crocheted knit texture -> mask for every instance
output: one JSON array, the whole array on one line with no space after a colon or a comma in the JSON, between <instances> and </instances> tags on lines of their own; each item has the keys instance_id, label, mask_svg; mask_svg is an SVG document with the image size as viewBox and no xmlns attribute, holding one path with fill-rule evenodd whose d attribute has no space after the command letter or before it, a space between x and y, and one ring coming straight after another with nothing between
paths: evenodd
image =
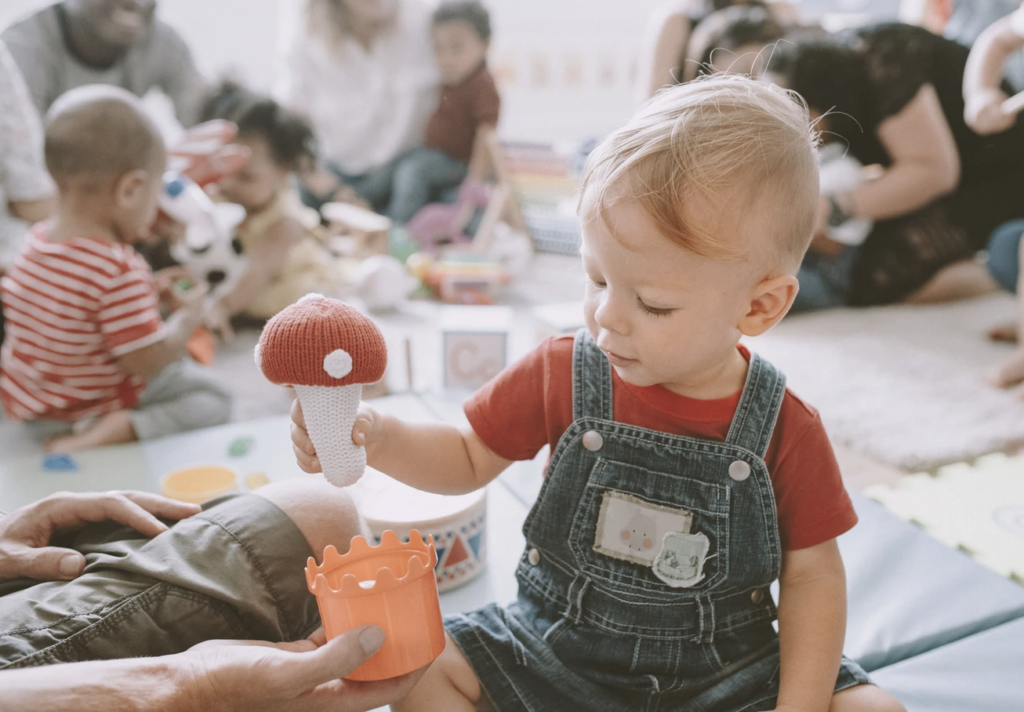
<instances>
[{"instance_id":1,"label":"crocheted knit texture","mask_svg":"<svg viewBox=\"0 0 1024 712\"><path fill-rule=\"evenodd\" d=\"M353 443L351 433L361 396L361 386L356 384L340 387L295 385L295 390L302 407L308 432L316 450L325 477L331 484L341 487L353 484L363 475L366 465L365 449Z\"/></svg>"},{"instance_id":2,"label":"crocheted knit texture","mask_svg":"<svg viewBox=\"0 0 1024 712\"><path fill-rule=\"evenodd\" d=\"M266 378L274 383L286 385L339 386L377 382L383 377L387 362L386 342L374 322L354 308L338 300L325 298L320 295L307 295L272 318L264 328L259 343L257 360ZM339 349L351 356L351 371L339 378L331 375L328 370L340 373L333 366L338 358L327 359Z\"/></svg>"}]
</instances>

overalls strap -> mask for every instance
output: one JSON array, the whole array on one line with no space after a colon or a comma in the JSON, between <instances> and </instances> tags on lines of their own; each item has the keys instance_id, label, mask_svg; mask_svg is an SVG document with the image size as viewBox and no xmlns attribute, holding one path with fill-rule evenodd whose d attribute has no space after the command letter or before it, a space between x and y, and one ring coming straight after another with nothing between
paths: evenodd
<instances>
[{"instance_id":1,"label":"overalls strap","mask_svg":"<svg viewBox=\"0 0 1024 712\"><path fill-rule=\"evenodd\" d=\"M573 419L591 418L613 421L612 376L611 366L604 354L596 345L586 328L579 330L575 337L573 353L573 381L572 385L573 399Z\"/></svg>"},{"instance_id":2,"label":"overalls strap","mask_svg":"<svg viewBox=\"0 0 1024 712\"><path fill-rule=\"evenodd\" d=\"M745 385L726 439L727 443L749 450L764 459L775 425L785 392L786 377L767 361L752 352Z\"/></svg>"}]
</instances>

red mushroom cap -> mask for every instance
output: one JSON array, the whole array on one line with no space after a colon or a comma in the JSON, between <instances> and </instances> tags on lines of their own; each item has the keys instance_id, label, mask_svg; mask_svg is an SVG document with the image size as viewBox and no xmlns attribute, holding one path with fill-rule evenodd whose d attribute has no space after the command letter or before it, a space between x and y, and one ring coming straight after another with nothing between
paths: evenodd
<instances>
[{"instance_id":1,"label":"red mushroom cap","mask_svg":"<svg viewBox=\"0 0 1024 712\"><path fill-rule=\"evenodd\" d=\"M266 378L277 385L340 386L378 382L383 377L387 363L387 350L384 337L374 322L356 309L338 300L326 298L317 294L309 294L280 312L265 325L256 352L256 361Z\"/></svg>"}]
</instances>

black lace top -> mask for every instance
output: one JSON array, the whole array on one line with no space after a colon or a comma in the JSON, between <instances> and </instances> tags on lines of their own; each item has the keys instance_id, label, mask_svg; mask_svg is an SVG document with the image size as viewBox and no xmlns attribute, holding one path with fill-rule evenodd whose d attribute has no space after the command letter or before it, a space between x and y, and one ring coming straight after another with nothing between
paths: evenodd
<instances>
[{"instance_id":1,"label":"black lace top","mask_svg":"<svg viewBox=\"0 0 1024 712\"><path fill-rule=\"evenodd\" d=\"M836 110L850 116L833 115L829 128L849 144L851 154L866 165L876 163L889 166L891 159L878 137L879 124L902 110L917 94L923 85L931 84L935 89L960 153L963 179L998 169L1003 165L1024 161L1024 122L1018 122L1017 129L994 136L984 137L975 134L964 122L963 77L969 49L955 42L938 36L922 28L905 24L887 23L847 31L836 37L851 51L845 56L858 66L849 68L849 84L836 102Z\"/></svg>"}]
</instances>

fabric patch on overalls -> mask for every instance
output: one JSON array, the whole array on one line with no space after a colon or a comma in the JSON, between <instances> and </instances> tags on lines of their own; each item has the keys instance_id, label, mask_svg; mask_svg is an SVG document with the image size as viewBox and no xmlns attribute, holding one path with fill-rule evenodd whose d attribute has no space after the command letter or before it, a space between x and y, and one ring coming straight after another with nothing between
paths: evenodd
<instances>
[{"instance_id":1,"label":"fabric patch on overalls","mask_svg":"<svg viewBox=\"0 0 1024 712\"><path fill-rule=\"evenodd\" d=\"M655 560L657 543L667 532L688 533L692 525L693 514L686 510L667 507L650 503L636 496L613 490L604 492L596 528L594 550L610 557L651 567Z\"/></svg>"},{"instance_id":2,"label":"fabric patch on overalls","mask_svg":"<svg viewBox=\"0 0 1024 712\"><path fill-rule=\"evenodd\" d=\"M704 533L692 534L688 533L668 532L664 536L652 568L657 577L671 587L683 588L692 586L704 579L703 567L711 544L708 538Z\"/></svg>"}]
</instances>

